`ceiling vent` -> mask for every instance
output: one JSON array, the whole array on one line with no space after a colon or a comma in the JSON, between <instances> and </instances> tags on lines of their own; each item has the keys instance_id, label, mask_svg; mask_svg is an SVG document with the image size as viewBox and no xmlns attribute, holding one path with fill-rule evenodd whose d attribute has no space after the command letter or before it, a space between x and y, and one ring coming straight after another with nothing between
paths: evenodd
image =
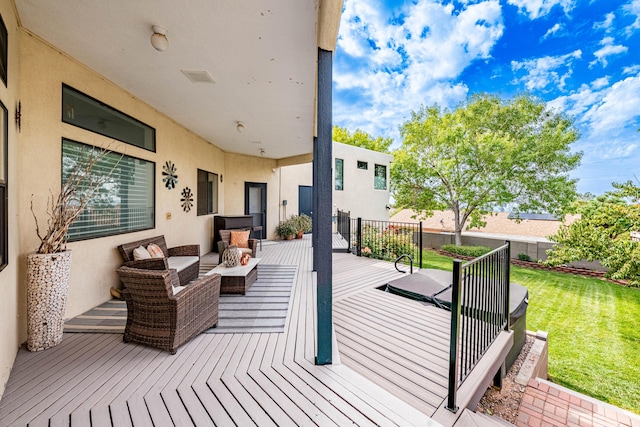
<instances>
[{"instance_id":1,"label":"ceiling vent","mask_svg":"<svg viewBox=\"0 0 640 427\"><path fill-rule=\"evenodd\" d=\"M215 81L211 75L206 71L199 71L181 70L183 74L187 76L192 82L197 83L215 83Z\"/></svg>"}]
</instances>

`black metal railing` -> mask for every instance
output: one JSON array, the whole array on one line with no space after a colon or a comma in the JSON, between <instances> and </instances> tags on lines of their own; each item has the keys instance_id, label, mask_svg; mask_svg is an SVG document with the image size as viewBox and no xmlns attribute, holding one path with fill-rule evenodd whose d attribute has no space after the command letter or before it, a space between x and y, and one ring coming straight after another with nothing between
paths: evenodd
<instances>
[{"instance_id":1,"label":"black metal railing","mask_svg":"<svg viewBox=\"0 0 640 427\"><path fill-rule=\"evenodd\" d=\"M418 268L422 268L422 222L416 223L408 223L384 221L366 220L359 218L351 218L351 235L349 240L351 248L355 255L387 260L395 260L400 256L406 254L417 264ZM405 257L403 262L409 262Z\"/></svg>"},{"instance_id":2,"label":"black metal railing","mask_svg":"<svg viewBox=\"0 0 640 427\"><path fill-rule=\"evenodd\" d=\"M337 212L337 230L338 232L348 244L347 245L347 252L351 251L350 250L351 234L351 230L350 211L347 212L339 210Z\"/></svg>"},{"instance_id":3,"label":"black metal railing","mask_svg":"<svg viewBox=\"0 0 640 427\"><path fill-rule=\"evenodd\" d=\"M457 389L501 332L509 330L509 308L510 244L507 240L505 245L492 251L485 255L465 263L454 259L453 270L452 303L448 395L447 409L457 412L456 397Z\"/></svg>"}]
</instances>

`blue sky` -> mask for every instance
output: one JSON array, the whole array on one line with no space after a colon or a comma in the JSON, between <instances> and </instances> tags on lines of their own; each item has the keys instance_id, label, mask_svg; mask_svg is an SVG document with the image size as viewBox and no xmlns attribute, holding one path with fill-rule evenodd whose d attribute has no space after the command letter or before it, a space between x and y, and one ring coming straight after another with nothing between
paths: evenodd
<instances>
[{"instance_id":1,"label":"blue sky","mask_svg":"<svg viewBox=\"0 0 640 427\"><path fill-rule=\"evenodd\" d=\"M473 93L487 92L507 98L525 91L544 99L551 106L573 116L582 135L572 148L583 153L582 164L572 175L579 179L578 191L599 194L611 189L612 182L640 179L640 16L640 0L473 0L451 1L423 0L345 0L334 64L333 122L352 131L358 128L374 135L394 138L394 148L401 144L398 128L414 111L425 105L439 104L444 107L454 107Z\"/></svg>"}]
</instances>

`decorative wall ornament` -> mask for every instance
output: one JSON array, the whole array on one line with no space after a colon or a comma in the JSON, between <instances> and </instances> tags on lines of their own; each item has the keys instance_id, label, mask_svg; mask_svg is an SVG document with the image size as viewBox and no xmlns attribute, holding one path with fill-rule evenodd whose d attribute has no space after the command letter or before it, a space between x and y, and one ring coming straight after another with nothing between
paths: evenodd
<instances>
[{"instance_id":1,"label":"decorative wall ornament","mask_svg":"<svg viewBox=\"0 0 640 427\"><path fill-rule=\"evenodd\" d=\"M182 204L183 209L186 213L190 211L192 206L193 206L193 194L189 187L185 187L182 192L181 204Z\"/></svg>"},{"instance_id":2,"label":"decorative wall ornament","mask_svg":"<svg viewBox=\"0 0 640 427\"><path fill-rule=\"evenodd\" d=\"M177 170L175 166L171 161L167 161L163 167L163 171L162 173L163 177L163 181L165 184L166 188L170 190L174 188L178 182Z\"/></svg>"}]
</instances>

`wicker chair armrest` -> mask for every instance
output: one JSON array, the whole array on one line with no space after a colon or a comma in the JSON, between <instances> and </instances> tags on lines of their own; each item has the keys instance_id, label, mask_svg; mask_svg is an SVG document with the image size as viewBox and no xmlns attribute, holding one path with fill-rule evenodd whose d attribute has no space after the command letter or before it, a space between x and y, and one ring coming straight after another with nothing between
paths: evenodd
<instances>
[{"instance_id":1,"label":"wicker chair armrest","mask_svg":"<svg viewBox=\"0 0 640 427\"><path fill-rule=\"evenodd\" d=\"M198 243L193 245L186 245L174 247L168 249L169 256L199 256L200 252L200 247Z\"/></svg>"},{"instance_id":2,"label":"wicker chair armrest","mask_svg":"<svg viewBox=\"0 0 640 427\"><path fill-rule=\"evenodd\" d=\"M212 274L203 276L189 283L183 290L176 294L169 297L170 299L175 300L176 304L179 306L183 304L194 304L199 301L204 301L213 302L219 300L221 277L219 274Z\"/></svg>"},{"instance_id":3,"label":"wicker chair armrest","mask_svg":"<svg viewBox=\"0 0 640 427\"><path fill-rule=\"evenodd\" d=\"M128 267L141 269L154 270L169 270L167 258L149 258L147 259L138 260L126 262L124 265Z\"/></svg>"},{"instance_id":4,"label":"wicker chair armrest","mask_svg":"<svg viewBox=\"0 0 640 427\"><path fill-rule=\"evenodd\" d=\"M224 251L228 246L228 243L223 242L225 241L220 240L219 242L218 240L218 253L219 253L221 257Z\"/></svg>"},{"instance_id":5,"label":"wicker chair armrest","mask_svg":"<svg viewBox=\"0 0 640 427\"><path fill-rule=\"evenodd\" d=\"M248 247L255 251L257 247L258 241L258 239L249 239L248 242Z\"/></svg>"}]
</instances>

